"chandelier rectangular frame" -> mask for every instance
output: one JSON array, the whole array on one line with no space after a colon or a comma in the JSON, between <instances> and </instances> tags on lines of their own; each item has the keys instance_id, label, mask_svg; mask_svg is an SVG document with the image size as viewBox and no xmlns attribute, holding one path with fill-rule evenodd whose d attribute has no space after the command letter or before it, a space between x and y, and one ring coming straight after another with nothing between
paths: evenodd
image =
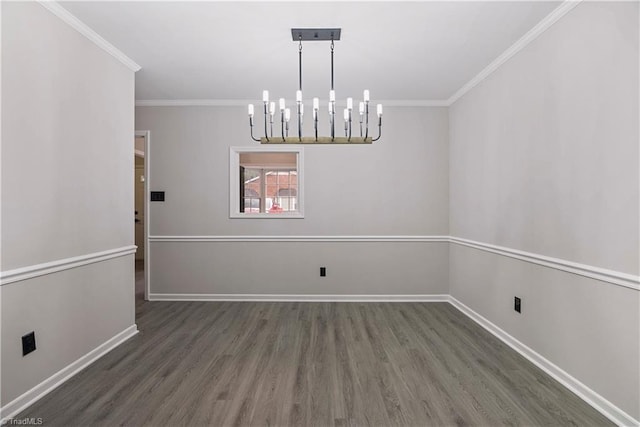
<instances>
[{"instance_id":1,"label":"chandelier rectangular frame","mask_svg":"<svg viewBox=\"0 0 640 427\"><path fill-rule=\"evenodd\" d=\"M369 136L369 107L370 99L369 90L363 90L363 101L360 101L358 107L360 137L352 136L353 108L353 98L348 97L346 101L347 107L343 112L345 137L336 136L335 130L336 124L336 107L334 84L334 42L340 40L341 28L291 28L292 40L299 42L299 87L296 93L296 106L298 130L298 136L289 136L289 123L291 119L291 110L287 108L284 98L279 98L280 124L280 137L273 135L273 126L276 113L276 103L269 100L269 94L267 90L263 90L264 137L258 138L253 136L254 116L255 111L253 103L248 105L248 110L251 138L255 141L264 144L369 144L380 139L382 122L382 104L377 104L376 112L378 117L378 135L375 139ZM331 129L331 136L318 136L319 98L312 98L314 129L314 136L302 136L302 130L304 111L302 93L302 41L330 41L331 53L331 86L329 94L328 106L329 122Z\"/></svg>"}]
</instances>

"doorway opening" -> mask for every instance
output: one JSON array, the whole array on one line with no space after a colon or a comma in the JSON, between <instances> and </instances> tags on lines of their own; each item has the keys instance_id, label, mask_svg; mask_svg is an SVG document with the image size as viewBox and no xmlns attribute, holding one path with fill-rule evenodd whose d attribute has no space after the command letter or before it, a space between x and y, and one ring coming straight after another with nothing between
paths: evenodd
<instances>
[{"instance_id":1,"label":"doorway opening","mask_svg":"<svg viewBox=\"0 0 640 427\"><path fill-rule=\"evenodd\" d=\"M149 131L136 131L134 141L134 229L135 245L138 247L135 255L135 295L136 305L139 303L149 299L148 248L148 205L147 201L148 157Z\"/></svg>"}]
</instances>

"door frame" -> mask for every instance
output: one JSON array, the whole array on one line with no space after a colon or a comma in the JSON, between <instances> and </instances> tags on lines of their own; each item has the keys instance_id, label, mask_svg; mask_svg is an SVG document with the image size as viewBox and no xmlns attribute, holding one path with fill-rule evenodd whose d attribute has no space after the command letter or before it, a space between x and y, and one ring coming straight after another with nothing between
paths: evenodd
<instances>
[{"instance_id":1,"label":"door frame","mask_svg":"<svg viewBox=\"0 0 640 427\"><path fill-rule=\"evenodd\" d=\"M150 198L149 194L150 166L150 130L135 130L134 140L135 142L135 137L144 137L144 154L143 158L144 170L144 223L143 231L144 249L143 253L144 259L144 299L148 302L150 294L150 252L149 243L150 217L149 202ZM134 149L134 157L135 155L135 147Z\"/></svg>"}]
</instances>

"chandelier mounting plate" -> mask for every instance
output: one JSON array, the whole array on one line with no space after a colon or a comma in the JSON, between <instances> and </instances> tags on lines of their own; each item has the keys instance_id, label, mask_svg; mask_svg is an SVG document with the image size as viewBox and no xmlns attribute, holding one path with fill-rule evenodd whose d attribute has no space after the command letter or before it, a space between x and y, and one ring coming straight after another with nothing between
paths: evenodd
<instances>
[{"instance_id":1,"label":"chandelier mounting plate","mask_svg":"<svg viewBox=\"0 0 640 427\"><path fill-rule=\"evenodd\" d=\"M341 28L292 28L292 37L293 41L329 41L333 40L336 41L340 40Z\"/></svg>"}]
</instances>

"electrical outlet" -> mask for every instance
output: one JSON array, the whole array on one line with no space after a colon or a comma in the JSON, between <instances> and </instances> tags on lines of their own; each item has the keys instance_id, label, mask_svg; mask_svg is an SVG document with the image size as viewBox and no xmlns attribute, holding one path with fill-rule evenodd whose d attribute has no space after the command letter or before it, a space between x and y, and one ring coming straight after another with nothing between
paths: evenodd
<instances>
[{"instance_id":1,"label":"electrical outlet","mask_svg":"<svg viewBox=\"0 0 640 427\"><path fill-rule=\"evenodd\" d=\"M521 313L521 299L518 297L514 297L514 309L516 312Z\"/></svg>"},{"instance_id":2,"label":"electrical outlet","mask_svg":"<svg viewBox=\"0 0 640 427\"><path fill-rule=\"evenodd\" d=\"M322 277L326 277L326 267L320 267L320 276Z\"/></svg>"},{"instance_id":3,"label":"electrical outlet","mask_svg":"<svg viewBox=\"0 0 640 427\"><path fill-rule=\"evenodd\" d=\"M23 336L22 337L22 342L23 356L25 356L30 353L36 350L35 332L33 331Z\"/></svg>"}]
</instances>

